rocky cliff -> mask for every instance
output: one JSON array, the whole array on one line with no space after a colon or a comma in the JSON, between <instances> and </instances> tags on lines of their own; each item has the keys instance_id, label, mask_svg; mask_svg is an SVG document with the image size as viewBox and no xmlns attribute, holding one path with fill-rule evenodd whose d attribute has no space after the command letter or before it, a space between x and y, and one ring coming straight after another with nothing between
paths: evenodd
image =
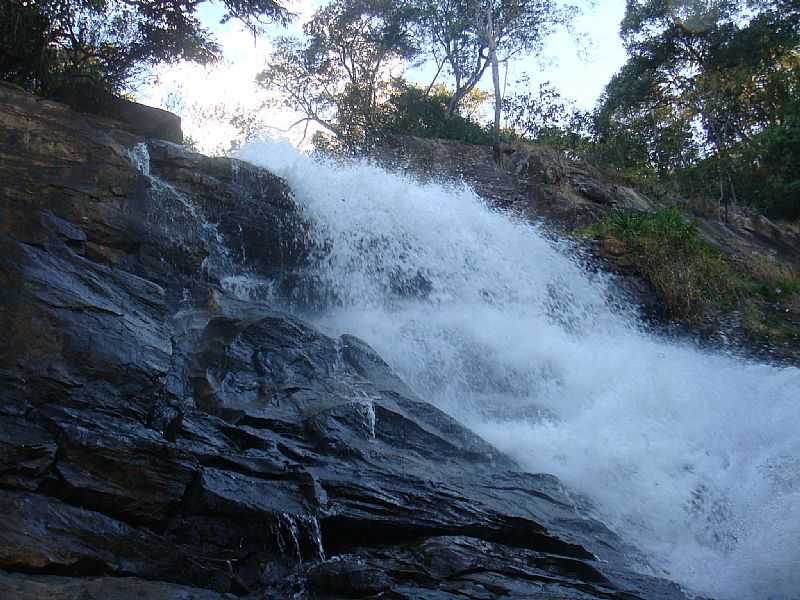
<instances>
[{"instance_id":1,"label":"rocky cliff","mask_svg":"<svg viewBox=\"0 0 800 600\"><path fill-rule=\"evenodd\" d=\"M234 267L270 284L288 286L305 259L304 223L283 180L241 162L192 154L171 143L141 137L121 123L95 119L0 84L0 512L0 598L96 598L199 599L243 596L255 598L682 598L677 586L654 576L634 549L592 517L553 476L522 473L513 462L409 389L368 345L348 335L334 340L266 303L239 300L228 292Z\"/></svg>"}]
</instances>

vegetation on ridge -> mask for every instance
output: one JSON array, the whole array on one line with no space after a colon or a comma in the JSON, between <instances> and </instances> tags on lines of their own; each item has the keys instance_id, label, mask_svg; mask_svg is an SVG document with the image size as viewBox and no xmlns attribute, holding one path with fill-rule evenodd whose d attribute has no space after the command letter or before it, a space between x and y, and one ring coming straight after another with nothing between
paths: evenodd
<instances>
[{"instance_id":1,"label":"vegetation on ridge","mask_svg":"<svg viewBox=\"0 0 800 600\"><path fill-rule=\"evenodd\" d=\"M618 211L579 232L583 237L614 240L623 243L633 265L654 287L669 316L697 323L726 314L738 313L745 333L754 338L781 342L800 338L800 325L790 323L779 318L786 306L800 298L800 273L784 264L763 256L738 261L716 247L703 235L695 222L676 207L653 212Z\"/></svg>"},{"instance_id":2,"label":"vegetation on ridge","mask_svg":"<svg viewBox=\"0 0 800 600\"><path fill-rule=\"evenodd\" d=\"M674 316L689 317L699 317L707 306L731 307L737 299L737 287L738 274L723 257L722 253L702 238L695 226L676 207L653 213L626 211L617 212L589 227L583 234L593 237L612 237L625 243L635 258L637 267L653 285L664 300L668 309Z\"/></svg>"},{"instance_id":3,"label":"vegetation on ridge","mask_svg":"<svg viewBox=\"0 0 800 600\"><path fill-rule=\"evenodd\" d=\"M499 65L523 56L536 57L550 33L570 23L578 9L550 0L326 0L303 25L302 35L277 37L272 55L257 79L275 102L299 114L297 124L315 124L321 146L352 152L366 152L389 132L436 136L498 146L499 136L548 143L655 194L716 201L722 218L728 219L731 205L747 205L773 218L800 220L800 26L800 5L793 0L629 0L619 31L629 59L610 81L594 110L579 110L550 85L521 77L508 94L499 81ZM130 88L148 68L158 63L188 60L204 63L217 59L221 50L197 16L205 1L87 0L0 0L0 77L44 95L57 97L77 81L117 92ZM280 0L222 0L223 20L238 19L255 35L269 22L285 23L290 15ZM492 116L470 113L465 108L490 72ZM261 120L236 113L230 119L248 137ZM429 82L411 85L405 73L426 64Z\"/></svg>"}]
</instances>

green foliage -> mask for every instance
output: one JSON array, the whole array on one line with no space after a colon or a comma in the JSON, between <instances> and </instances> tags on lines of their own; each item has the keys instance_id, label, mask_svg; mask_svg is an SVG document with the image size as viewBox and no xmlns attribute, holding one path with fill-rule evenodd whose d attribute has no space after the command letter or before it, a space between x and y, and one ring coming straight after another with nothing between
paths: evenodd
<instances>
[{"instance_id":1,"label":"green foliage","mask_svg":"<svg viewBox=\"0 0 800 600\"><path fill-rule=\"evenodd\" d=\"M612 238L625 243L637 268L652 284L663 301L670 315L698 322L710 316L728 314L734 309L743 315L743 326L749 334L776 339L798 335L796 329L779 326L773 317L780 313L781 302L789 302L800 293L800 273L768 257L757 257L744 262L736 262L706 241L693 221L677 209L672 208L653 213L626 211L617 212L583 231L584 236L596 238Z\"/></svg>"},{"instance_id":2,"label":"green foliage","mask_svg":"<svg viewBox=\"0 0 800 600\"><path fill-rule=\"evenodd\" d=\"M325 143L352 152L362 152L374 144L382 133L399 131L429 136L435 135L477 142L485 140L482 129L468 113L468 106L483 75L494 59L503 62L524 51L536 51L555 26L566 21L571 11L557 7L553 0L444 0L331 0L318 10L304 28L305 38L283 38L278 40L270 63L260 76L261 85L280 93L285 107L303 114L297 124L314 122L322 126L333 139ZM392 67L413 62L423 56L434 61L438 69L427 92L394 89ZM433 85L441 74L450 75L452 93L444 94ZM443 114L440 108L446 94L447 100Z\"/></svg>"},{"instance_id":3,"label":"green foliage","mask_svg":"<svg viewBox=\"0 0 800 600\"><path fill-rule=\"evenodd\" d=\"M751 203L761 208L768 216L792 220L800 219L800 103L796 103L793 112L787 115L781 124L771 126L756 134L744 148L740 158L741 165L738 169L737 185L741 192Z\"/></svg>"},{"instance_id":4,"label":"green foliage","mask_svg":"<svg viewBox=\"0 0 800 600\"><path fill-rule=\"evenodd\" d=\"M388 117L383 131L387 133L397 133L422 137L457 140L472 144L487 144L491 142L491 133L470 117L457 114L448 116L448 106L453 95L443 86L436 86L426 95L426 90L398 79L394 84L395 89L388 102Z\"/></svg>"},{"instance_id":5,"label":"green foliage","mask_svg":"<svg viewBox=\"0 0 800 600\"><path fill-rule=\"evenodd\" d=\"M525 74L516 84L524 90L506 98L504 104L507 120L514 129L523 135L537 140L549 130L563 129L567 126L572 108L567 100L548 82L541 83L537 90L531 90L529 77Z\"/></svg>"},{"instance_id":6,"label":"green foliage","mask_svg":"<svg viewBox=\"0 0 800 600\"><path fill-rule=\"evenodd\" d=\"M65 89L88 80L92 87L118 92L130 85L149 66L172 60L187 60L205 63L215 60L219 53L219 47L196 18L195 13L204 0L171 0L163 2L144 0L0 0L0 78L13 82L39 94L58 97ZM260 31L263 24L271 20L286 21L289 13L275 0L222 0L226 12L223 20L234 18L241 21L253 32Z\"/></svg>"},{"instance_id":7,"label":"green foliage","mask_svg":"<svg viewBox=\"0 0 800 600\"><path fill-rule=\"evenodd\" d=\"M48 20L39 9L38 5L31 3L22 3L9 0L0 0L0 77L28 89L37 88L37 79L49 71L53 56L47 46Z\"/></svg>"},{"instance_id":8,"label":"green foliage","mask_svg":"<svg viewBox=\"0 0 800 600\"><path fill-rule=\"evenodd\" d=\"M620 31L631 58L611 81L594 116L591 157L602 164L646 182L655 180L665 188L689 195L716 195L726 207L729 201L745 202L780 217L797 218L797 179L791 164L797 164L795 108L800 98L800 67L797 50L800 45L800 11L796 2L778 0L744 3L727 0L699 0L671 4L662 0L630 0Z\"/></svg>"},{"instance_id":9,"label":"green foliage","mask_svg":"<svg viewBox=\"0 0 800 600\"><path fill-rule=\"evenodd\" d=\"M731 306L737 298L737 275L718 250L709 245L700 235L695 225L676 209L669 209L654 213L645 213L629 211L618 212L590 228L587 233L595 237L610 236L626 243L636 258L636 264L643 274L654 286L673 315L690 318L700 318L709 307Z\"/></svg>"},{"instance_id":10,"label":"green foliage","mask_svg":"<svg viewBox=\"0 0 800 600\"><path fill-rule=\"evenodd\" d=\"M800 113L796 103L783 107L783 115L778 123L766 127L745 140L732 146L727 158L738 199L772 218L788 220L800 220ZM697 201L706 198L716 198L719 193L718 174L720 170L720 156L712 155L698 160L693 164L674 173L658 182L662 191L669 186L672 192Z\"/></svg>"},{"instance_id":11,"label":"green foliage","mask_svg":"<svg viewBox=\"0 0 800 600\"><path fill-rule=\"evenodd\" d=\"M591 150L591 114L578 110L572 102L565 98L548 82L541 83L537 90L530 89L530 80L526 74L516 84L522 89L504 100L504 109L509 127L517 137L550 146L574 158L588 158Z\"/></svg>"}]
</instances>

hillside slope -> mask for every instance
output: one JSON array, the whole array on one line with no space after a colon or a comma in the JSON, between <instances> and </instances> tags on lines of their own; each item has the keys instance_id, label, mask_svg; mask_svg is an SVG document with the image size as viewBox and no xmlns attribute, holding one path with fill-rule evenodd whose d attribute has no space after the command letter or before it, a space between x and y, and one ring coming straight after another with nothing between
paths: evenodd
<instances>
[{"instance_id":1,"label":"hillside slope","mask_svg":"<svg viewBox=\"0 0 800 600\"><path fill-rule=\"evenodd\" d=\"M800 364L800 225L773 222L763 216L741 209L735 210L729 222L724 222L710 209L701 210L678 198L651 198L617 181L587 163L569 159L549 147L518 143L504 146L501 165L494 164L491 148L446 140L396 136L387 139L376 155L380 162L425 178L465 181L493 205L539 223L554 234L576 238L588 256L588 264L618 274L620 285L641 308L644 317L658 326L694 336L700 342L790 364ZM685 227L675 222L675 214Z\"/></svg>"}]
</instances>

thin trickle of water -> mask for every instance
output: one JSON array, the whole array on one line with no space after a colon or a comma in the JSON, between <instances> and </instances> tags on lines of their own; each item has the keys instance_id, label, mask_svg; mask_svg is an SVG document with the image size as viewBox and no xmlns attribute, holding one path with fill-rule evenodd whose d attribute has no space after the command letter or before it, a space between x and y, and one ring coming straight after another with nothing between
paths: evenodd
<instances>
[{"instance_id":1,"label":"thin trickle of water","mask_svg":"<svg viewBox=\"0 0 800 600\"><path fill-rule=\"evenodd\" d=\"M722 598L800 598L800 372L702 351L690 345L670 342L646 333L605 277L588 275L572 258L568 246L547 240L537 228L490 209L467 188L425 185L364 163L345 165L310 160L287 146L261 141L242 149L239 157L284 176L313 226L313 243L319 250L306 279L326 305L309 317L333 335L355 334L371 344L421 396L430 399L535 472L555 473L565 484L593 501L598 515L625 538L639 545L673 578L695 592Z\"/></svg>"},{"instance_id":2,"label":"thin trickle of water","mask_svg":"<svg viewBox=\"0 0 800 600\"><path fill-rule=\"evenodd\" d=\"M194 200L171 184L151 172L149 151L146 143L138 143L127 152L134 167L147 178L149 185L147 191L150 200L148 208L148 224L190 255L205 247L207 252L199 266L200 270L231 286L239 286L242 294L246 287L254 295L270 295L272 283L260 285L255 278L242 275L242 267L234 261L231 250L217 224L210 221ZM189 291L185 289L184 302L190 301Z\"/></svg>"},{"instance_id":3,"label":"thin trickle of water","mask_svg":"<svg viewBox=\"0 0 800 600\"><path fill-rule=\"evenodd\" d=\"M287 513L280 513L277 518L277 521L274 527L274 534L277 541L280 552L297 560L302 561L302 553L300 543L300 532L295 517Z\"/></svg>"},{"instance_id":4,"label":"thin trickle of water","mask_svg":"<svg viewBox=\"0 0 800 600\"><path fill-rule=\"evenodd\" d=\"M147 144L142 142L134 145L133 148L128 151L128 157L135 168L145 176L150 176L150 156Z\"/></svg>"},{"instance_id":5,"label":"thin trickle of water","mask_svg":"<svg viewBox=\"0 0 800 600\"><path fill-rule=\"evenodd\" d=\"M249 301L270 304L274 303L278 301L278 295L276 289L276 281L273 279L262 278L252 274L243 271L236 274L227 275L223 276L220 282L222 289L236 297Z\"/></svg>"},{"instance_id":6,"label":"thin trickle of water","mask_svg":"<svg viewBox=\"0 0 800 600\"><path fill-rule=\"evenodd\" d=\"M326 557L323 545L321 529L319 521L316 517L311 517L309 520L309 531L315 550L318 560L325 561Z\"/></svg>"},{"instance_id":7,"label":"thin trickle of water","mask_svg":"<svg viewBox=\"0 0 800 600\"><path fill-rule=\"evenodd\" d=\"M370 397L365 394L361 394L354 404L362 419L362 423L370 438L374 439L376 436L376 430L377 420L374 401Z\"/></svg>"},{"instance_id":8,"label":"thin trickle of water","mask_svg":"<svg viewBox=\"0 0 800 600\"><path fill-rule=\"evenodd\" d=\"M302 563L304 559L304 554L316 560L325 560L325 554L319 520L315 516L308 517L284 513L279 513L271 526L271 532L276 542L279 552Z\"/></svg>"}]
</instances>

